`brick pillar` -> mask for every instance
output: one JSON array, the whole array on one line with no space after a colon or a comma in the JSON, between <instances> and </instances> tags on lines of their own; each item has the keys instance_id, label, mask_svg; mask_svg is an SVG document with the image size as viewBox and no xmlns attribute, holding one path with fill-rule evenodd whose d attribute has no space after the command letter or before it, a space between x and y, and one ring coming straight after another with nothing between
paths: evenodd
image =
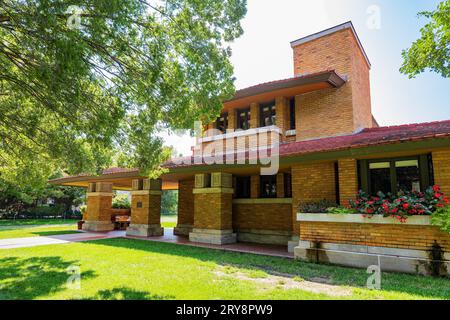
<instances>
[{"instance_id":1,"label":"brick pillar","mask_svg":"<svg viewBox=\"0 0 450 320\"><path fill-rule=\"evenodd\" d=\"M446 149L448 150L432 151L433 166L434 176L434 184L440 186L443 193L448 197L450 197L450 149Z\"/></svg>"},{"instance_id":2,"label":"brick pillar","mask_svg":"<svg viewBox=\"0 0 450 320\"><path fill-rule=\"evenodd\" d=\"M131 193L131 223L127 230L127 235L144 237L161 236L164 234L164 230L161 226L161 197L162 193L161 188L162 183L161 180L139 179L133 180L133 189Z\"/></svg>"},{"instance_id":3,"label":"brick pillar","mask_svg":"<svg viewBox=\"0 0 450 320\"><path fill-rule=\"evenodd\" d=\"M222 245L236 242L236 235L233 231L232 226L232 198L234 191L232 187L232 175L224 173L213 173L210 177L205 174L197 174L195 177L195 188L193 189L194 201L194 229L189 235L190 241L194 242L216 244ZM210 178L210 183L207 182Z\"/></svg>"},{"instance_id":4,"label":"brick pillar","mask_svg":"<svg viewBox=\"0 0 450 320\"><path fill-rule=\"evenodd\" d=\"M178 200L178 209L177 226L174 230L174 235L183 235L188 236L193 229L194 219L194 197L193 193L194 185L194 180L187 180L185 181L179 181Z\"/></svg>"},{"instance_id":5,"label":"brick pillar","mask_svg":"<svg viewBox=\"0 0 450 320\"><path fill-rule=\"evenodd\" d=\"M252 103L250 106L250 128L257 128L261 125L259 123L260 121L259 116L260 112L259 105L258 103Z\"/></svg>"},{"instance_id":6,"label":"brick pillar","mask_svg":"<svg viewBox=\"0 0 450 320\"><path fill-rule=\"evenodd\" d=\"M83 230L96 232L99 231L109 231L114 230L114 225L111 220L112 206L112 199L113 195L112 190L112 183L99 182L95 183L90 183L88 188L87 197L87 208L86 219L87 219L83 225Z\"/></svg>"},{"instance_id":7,"label":"brick pillar","mask_svg":"<svg viewBox=\"0 0 450 320\"><path fill-rule=\"evenodd\" d=\"M259 198L260 190L260 176L258 175L254 175L250 177L251 181L251 188L250 186L251 197L252 199L256 199Z\"/></svg>"},{"instance_id":8,"label":"brick pillar","mask_svg":"<svg viewBox=\"0 0 450 320\"><path fill-rule=\"evenodd\" d=\"M357 159L341 159L338 160L339 182L339 194L340 204L344 206L349 206L349 200L355 200L358 189Z\"/></svg>"},{"instance_id":9,"label":"brick pillar","mask_svg":"<svg viewBox=\"0 0 450 320\"><path fill-rule=\"evenodd\" d=\"M277 176L277 198L285 198L284 178L284 173L278 173Z\"/></svg>"},{"instance_id":10,"label":"brick pillar","mask_svg":"<svg viewBox=\"0 0 450 320\"><path fill-rule=\"evenodd\" d=\"M288 116L289 112L288 103L289 103L288 99L287 99L283 97L279 97L277 98L276 99L276 125L281 131L283 136L284 136L289 126L289 120Z\"/></svg>"}]
</instances>

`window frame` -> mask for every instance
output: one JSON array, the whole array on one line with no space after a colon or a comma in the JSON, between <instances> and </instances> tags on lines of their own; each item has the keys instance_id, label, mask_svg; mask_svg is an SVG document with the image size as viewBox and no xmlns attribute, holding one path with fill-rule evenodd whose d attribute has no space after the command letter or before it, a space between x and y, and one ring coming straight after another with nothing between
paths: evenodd
<instances>
[{"instance_id":1,"label":"window frame","mask_svg":"<svg viewBox=\"0 0 450 320\"><path fill-rule=\"evenodd\" d=\"M260 198L265 199L273 199L277 198L278 192L277 187L277 175L265 175L267 176L261 175L260 178ZM266 195L263 187L266 179L272 179L274 180L270 182L275 185L275 194L271 196L270 195Z\"/></svg>"},{"instance_id":2,"label":"window frame","mask_svg":"<svg viewBox=\"0 0 450 320\"><path fill-rule=\"evenodd\" d=\"M371 163L389 162L390 164L389 171L390 169L390 175L391 191L393 195L398 193L397 181L396 162L400 161L413 160L417 160L419 165L419 171L421 190L423 192L430 186L433 184L433 179L430 174L433 169L429 166L431 154L422 154L424 155L411 156L388 158L370 159L358 160L359 168L359 183L363 191L369 194L376 195L372 192L377 192L381 190L375 191L371 190L370 171L369 167Z\"/></svg>"},{"instance_id":3,"label":"window frame","mask_svg":"<svg viewBox=\"0 0 450 320\"><path fill-rule=\"evenodd\" d=\"M275 100L267 103L261 104L259 107L259 119L260 127L268 127L276 125L276 102ZM265 125L265 117L264 108L266 108L268 107L271 109L269 110L270 114L269 116L272 122L273 117L274 119L273 123L269 125Z\"/></svg>"},{"instance_id":4,"label":"window frame","mask_svg":"<svg viewBox=\"0 0 450 320\"><path fill-rule=\"evenodd\" d=\"M251 117L251 112L250 107L246 107L248 108L237 109L235 112L236 118L236 129L241 130L249 130L251 127L251 121L250 123ZM246 114L247 120L246 120L248 124L248 128L245 129L241 128L240 123L240 114L242 113L245 112Z\"/></svg>"},{"instance_id":5,"label":"window frame","mask_svg":"<svg viewBox=\"0 0 450 320\"><path fill-rule=\"evenodd\" d=\"M296 130L296 118L295 120L296 112L296 98L294 97L289 100L289 125L290 130Z\"/></svg>"}]
</instances>

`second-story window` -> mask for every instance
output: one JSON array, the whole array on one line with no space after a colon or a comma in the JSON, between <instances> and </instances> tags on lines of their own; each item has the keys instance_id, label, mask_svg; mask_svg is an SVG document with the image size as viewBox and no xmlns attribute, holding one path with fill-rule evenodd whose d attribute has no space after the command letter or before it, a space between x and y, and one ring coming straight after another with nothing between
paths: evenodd
<instances>
[{"instance_id":1,"label":"second-story window","mask_svg":"<svg viewBox=\"0 0 450 320\"><path fill-rule=\"evenodd\" d=\"M238 110L237 113L237 129L247 130L250 129L250 109L248 108L246 109Z\"/></svg>"},{"instance_id":2,"label":"second-story window","mask_svg":"<svg viewBox=\"0 0 450 320\"><path fill-rule=\"evenodd\" d=\"M261 105L260 108L260 126L263 127L275 125L276 121L276 108L275 103L274 101L269 103Z\"/></svg>"},{"instance_id":3,"label":"second-story window","mask_svg":"<svg viewBox=\"0 0 450 320\"><path fill-rule=\"evenodd\" d=\"M290 130L295 130L296 128L295 110L295 97L294 97L290 99L289 104L289 108L290 126Z\"/></svg>"},{"instance_id":4,"label":"second-story window","mask_svg":"<svg viewBox=\"0 0 450 320\"><path fill-rule=\"evenodd\" d=\"M228 127L228 113L223 113L216 121L216 129L221 131L222 133L226 133L226 131Z\"/></svg>"}]
</instances>

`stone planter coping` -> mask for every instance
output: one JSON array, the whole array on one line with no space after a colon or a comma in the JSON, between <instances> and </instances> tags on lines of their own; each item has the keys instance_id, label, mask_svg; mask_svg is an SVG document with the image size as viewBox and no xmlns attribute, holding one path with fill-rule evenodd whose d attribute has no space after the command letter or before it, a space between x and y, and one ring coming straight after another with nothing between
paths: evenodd
<instances>
[{"instance_id":1,"label":"stone planter coping","mask_svg":"<svg viewBox=\"0 0 450 320\"><path fill-rule=\"evenodd\" d=\"M233 199L233 204L282 204L292 204L292 199L290 198L260 198L256 199Z\"/></svg>"},{"instance_id":2,"label":"stone planter coping","mask_svg":"<svg viewBox=\"0 0 450 320\"><path fill-rule=\"evenodd\" d=\"M409 216L406 222L402 223L396 219L391 217L384 217L380 215L376 215L371 217L364 217L360 214L331 214L321 213L315 214L297 213L297 221L302 222L321 222L344 223L374 224L387 224L410 225L422 225L427 226L431 225L431 216Z\"/></svg>"}]
</instances>

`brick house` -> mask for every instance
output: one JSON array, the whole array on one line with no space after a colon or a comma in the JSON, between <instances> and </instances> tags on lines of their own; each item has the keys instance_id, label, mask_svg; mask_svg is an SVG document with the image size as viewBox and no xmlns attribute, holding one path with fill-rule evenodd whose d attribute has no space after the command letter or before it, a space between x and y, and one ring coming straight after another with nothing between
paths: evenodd
<instances>
[{"instance_id":1,"label":"brick house","mask_svg":"<svg viewBox=\"0 0 450 320\"><path fill-rule=\"evenodd\" d=\"M79 176L54 180L53 183L88 187L88 217L85 226L86 230L108 230L111 226L109 214L113 189L132 190L131 225L127 231L129 235L148 236L159 235L163 232L160 223L161 189L179 189L178 225L174 230L175 234L188 236L190 241L223 244L239 241L285 245L291 251L302 241L311 240L319 232L339 234L332 224L317 226L297 220L298 204L326 199L344 205L361 189L371 193L379 191L422 190L434 184L440 185L445 194L450 194L450 121L384 127L380 127L372 115L370 92L370 62L351 22L349 22L291 42L294 74L292 78L265 83L237 91L232 99L224 102L222 114L215 123L205 125L206 134L198 139L192 156L182 159L173 159L163 165L168 171L159 180L151 181L139 176L138 170L113 169L95 177ZM439 239L446 252L450 252L450 238L429 226L423 226L425 235L416 249L425 250L432 245L434 238ZM269 167L267 160L276 156L277 171L269 175L263 174L261 168ZM398 249L415 249L400 242L385 245ZM358 238L362 223L353 234ZM333 237L328 242L343 242ZM303 223L305 234L300 234ZM389 235L389 229L382 231Z\"/></svg>"}]
</instances>

